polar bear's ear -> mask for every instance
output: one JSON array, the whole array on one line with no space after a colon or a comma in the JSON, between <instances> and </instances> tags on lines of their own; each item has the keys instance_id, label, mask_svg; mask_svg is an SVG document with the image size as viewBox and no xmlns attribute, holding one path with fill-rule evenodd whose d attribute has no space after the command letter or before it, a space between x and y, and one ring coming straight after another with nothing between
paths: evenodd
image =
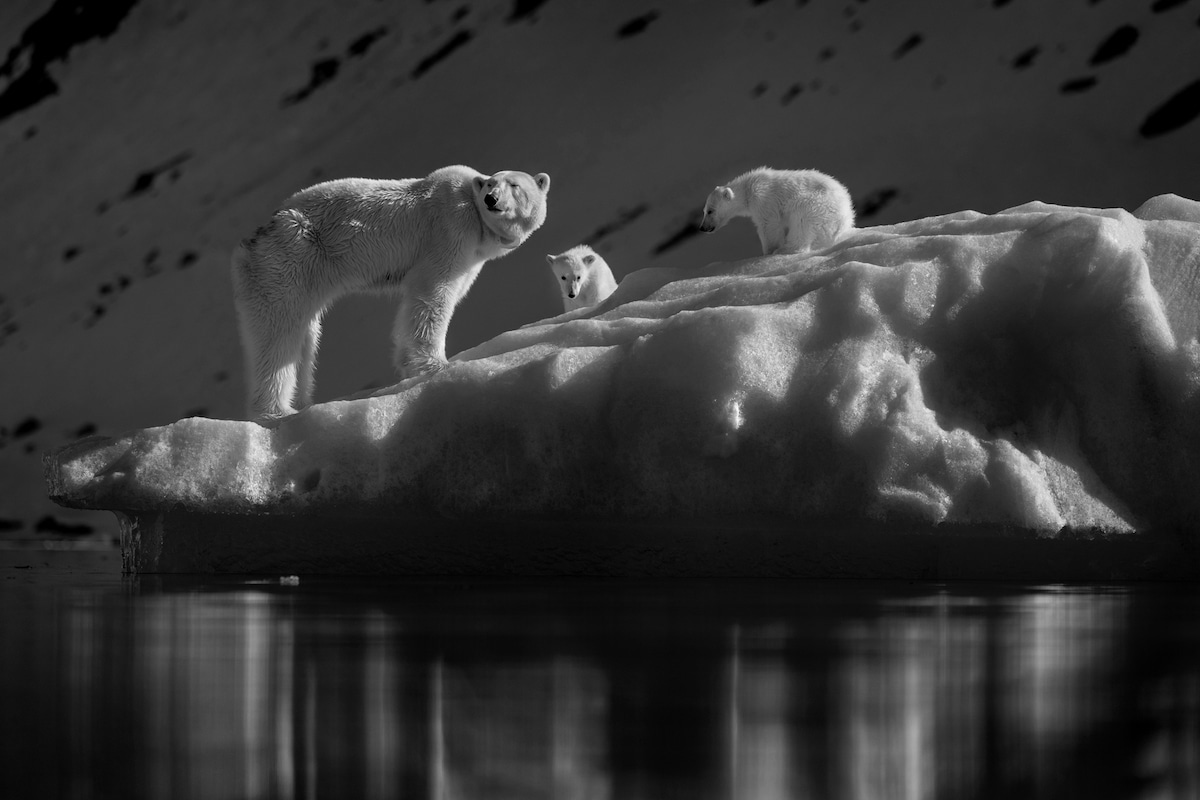
<instances>
[{"instance_id":1,"label":"polar bear's ear","mask_svg":"<svg viewBox=\"0 0 1200 800\"><path fill-rule=\"evenodd\" d=\"M727 200L731 200L735 197L733 191L730 187L726 186L721 188L721 193L723 197Z\"/></svg>"},{"instance_id":2,"label":"polar bear's ear","mask_svg":"<svg viewBox=\"0 0 1200 800\"><path fill-rule=\"evenodd\" d=\"M589 254L584 256L582 260L585 265L591 265L595 259L595 255Z\"/></svg>"},{"instance_id":3,"label":"polar bear's ear","mask_svg":"<svg viewBox=\"0 0 1200 800\"><path fill-rule=\"evenodd\" d=\"M473 180L474 186L477 192L482 189L487 179L485 176L476 176Z\"/></svg>"},{"instance_id":4,"label":"polar bear's ear","mask_svg":"<svg viewBox=\"0 0 1200 800\"><path fill-rule=\"evenodd\" d=\"M548 264L553 265L555 260L554 256L548 254L547 253L546 258Z\"/></svg>"},{"instance_id":5,"label":"polar bear's ear","mask_svg":"<svg viewBox=\"0 0 1200 800\"><path fill-rule=\"evenodd\" d=\"M546 192L550 184L550 176L546 173L540 173L533 177L537 185L542 192Z\"/></svg>"}]
</instances>

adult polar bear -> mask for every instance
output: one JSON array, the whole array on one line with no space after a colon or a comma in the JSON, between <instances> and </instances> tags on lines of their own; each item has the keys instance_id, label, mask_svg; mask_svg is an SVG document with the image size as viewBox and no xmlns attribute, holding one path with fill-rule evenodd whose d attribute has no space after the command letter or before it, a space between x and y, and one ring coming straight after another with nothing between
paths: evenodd
<instances>
[{"instance_id":1,"label":"adult polar bear","mask_svg":"<svg viewBox=\"0 0 1200 800\"><path fill-rule=\"evenodd\" d=\"M400 302L393 329L394 363L401 379L438 370L446 364L445 340L452 313L476 279L484 263L503 256L520 246L545 220L549 175L504 170L489 176L462 165L439 168L424 178L396 180L342 179L317 184L291 196L266 224L235 248L232 258L233 291L246 364L249 417L261 419L285 415L311 404L323 312L341 295L364 291L398 294Z\"/></svg>"}]
</instances>

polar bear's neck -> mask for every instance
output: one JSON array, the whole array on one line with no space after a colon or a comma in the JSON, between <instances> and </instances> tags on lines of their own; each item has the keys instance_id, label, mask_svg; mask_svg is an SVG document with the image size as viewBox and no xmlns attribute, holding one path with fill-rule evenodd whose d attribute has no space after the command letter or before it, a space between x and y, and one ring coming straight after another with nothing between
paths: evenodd
<instances>
[{"instance_id":1,"label":"polar bear's neck","mask_svg":"<svg viewBox=\"0 0 1200 800\"><path fill-rule=\"evenodd\" d=\"M487 259L496 258L503 255L516 248L523 242L526 235L519 225L499 224L501 220L495 220L477 196L473 203L480 234L479 240L483 250L495 249L494 254L486 256Z\"/></svg>"},{"instance_id":2,"label":"polar bear's neck","mask_svg":"<svg viewBox=\"0 0 1200 800\"><path fill-rule=\"evenodd\" d=\"M734 201L737 205L737 214L742 215L748 214L757 207L769 191L768 178L760 168L748 172L734 179L730 185L734 192Z\"/></svg>"},{"instance_id":3,"label":"polar bear's neck","mask_svg":"<svg viewBox=\"0 0 1200 800\"><path fill-rule=\"evenodd\" d=\"M491 225L486 217L480 216L481 240L484 245L493 244L502 250L502 254L519 246L523 239L518 235L507 235Z\"/></svg>"}]
</instances>

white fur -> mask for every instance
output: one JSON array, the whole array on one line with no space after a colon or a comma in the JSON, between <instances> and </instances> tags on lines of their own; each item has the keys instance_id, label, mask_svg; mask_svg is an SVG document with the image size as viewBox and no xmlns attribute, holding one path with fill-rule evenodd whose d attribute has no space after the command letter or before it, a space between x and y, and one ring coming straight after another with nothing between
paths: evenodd
<instances>
[{"instance_id":1,"label":"white fur","mask_svg":"<svg viewBox=\"0 0 1200 800\"><path fill-rule=\"evenodd\" d=\"M749 217L755 225L765 256L780 253L803 253L828 247L854 227L854 211L851 197L845 186L830 176L815 170L778 170L762 167L750 171L713 190L707 198L700 227L703 232L714 232L734 217Z\"/></svg>"},{"instance_id":2,"label":"white fur","mask_svg":"<svg viewBox=\"0 0 1200 800\"><path fill-rule=\"evenodd\" d=\"M589 246L580 245L556 256L546 255L547 261L561 289L565 312L599 304L616 290L617 284L606 261Z\"/></svg>"},{"instance_id":3,"label":"white fur","mask_svg":"<svg viewBox=\"0 0 1200 800\"><path fill-rule=\"evenodd\" d=\"M401 299L393 330L394 364L401 378L438 370L446 364L445 339L451 315L476 278L483 264L516 249L545 219L549 175L504 170L489 177L465 165L440 168L425 178L397 180L341 179L318 184L293 195L255 235L241 242L232 255L233 288L246 364L249 415L253 418L278 417L311 404L323 312L339 297L356 291L387 292Z\"/></svg>"}]
</instances>

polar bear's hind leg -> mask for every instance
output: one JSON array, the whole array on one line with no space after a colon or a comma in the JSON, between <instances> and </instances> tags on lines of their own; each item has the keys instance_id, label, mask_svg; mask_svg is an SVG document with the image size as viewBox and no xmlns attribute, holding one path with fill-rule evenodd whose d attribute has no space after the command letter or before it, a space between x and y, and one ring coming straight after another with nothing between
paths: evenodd
<instances>
[{"instance_id":1,"label":"polar bear's hind leg","mask_svg":"<svg viewBox=\"0 0 1200 800\"><path fill-rule=\"evenodd\" d=\"M252 419L283 416L295 412L293 401L296 394L306 330L300 329L285 332L273 331L264 336L261 331L248 342L246 355L249 364L248 377L251 386L249 414Z\"/></svg>"},{"instance_id":2,"label":"polar bear's hind leg","mask_svg":"<svg viewBox=\"0 0 1200 800\"><path fill-rule=\"evenodd\" d=\"M301 370L307 334L311 332L307 321L300 318L296 303L274 291L265 291L262 285L263 277L286 273L283 263L264 261L252 237L235 249L232 259L234 298L243 350L247 388L247 410L250 419L277 417L293 413L293 402ZM312 352L315 358L315 339Z\"/></svg>"},{"instance_id":3,"label":"polar bear's hind leg","mask_svg":"<svg viewBox=\"0 0 1200 800\"><path fill-rule=\"evenodd\" d=\"M315 381L316 361L322 329L322 320L323 314L319 313L309 324L302 343L297 373L297 400L296 405L298 409L307 407L312 404Z\"/></svg>"}]
</instances>

